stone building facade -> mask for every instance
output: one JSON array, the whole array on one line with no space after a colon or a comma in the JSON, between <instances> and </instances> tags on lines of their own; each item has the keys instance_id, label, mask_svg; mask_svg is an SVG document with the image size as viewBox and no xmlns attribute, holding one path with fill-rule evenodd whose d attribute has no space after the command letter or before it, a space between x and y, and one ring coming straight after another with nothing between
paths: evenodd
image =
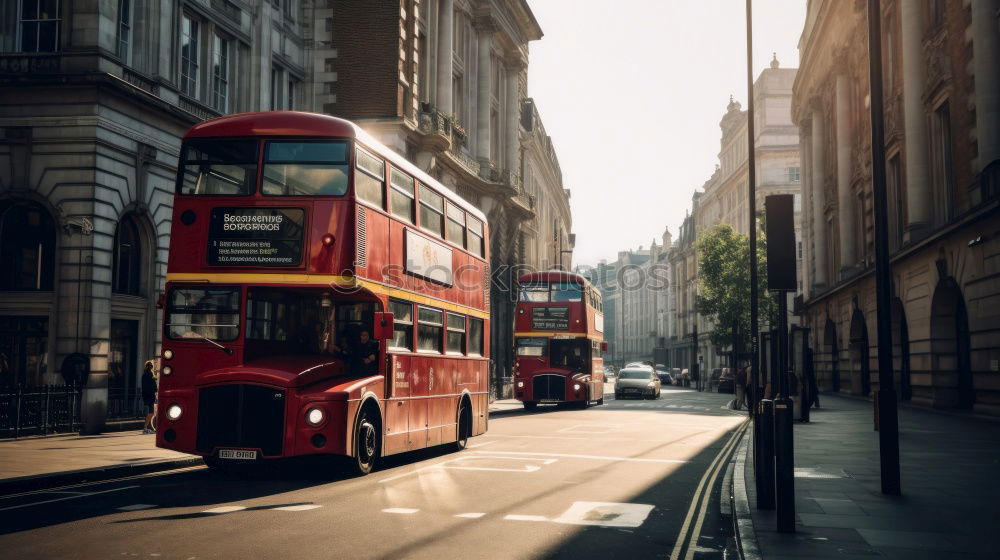
<instances>
[{"instance_id":1,"label":"stone building facade","mask_svg":"<svg viewBox=\"0 0 1000 560\"><path fill-rule=\"evenodd\" d=\"M315 52L313 103L325 113L351 119L482 210L489 219L493 276L491 337L497 394L503 394L512 361L514 286L519 268L523 263L570 268L572 244L569 205L555 153L533 102L527 96L528 44L542 37L542 31L525 0L399 0L377 3L360 0L339 0L335 2L313 2Z\"/></svg>"},{"instance_id":2,"label":"stone building facade","mask_svg":"<svg viewBox=\"0 0 1000 560\"><path fill-rule=\"evenodd\" d=\"M1000 415L1000 322L995 311L1000 303L1000 196L1000 72L996 71L1000 53L1000 0L944 0L921 2L890 0L882 2L882 33L886 171L888 188L892 291L892 332L895 384L901 398L923 406L964 409ZM802 130L806 254L803 325L808 327L821 389L868 396L878 389L874 279L867 22L863 2L811 1L800 45L802 65L794 85L793 118Z\"/></svg>"},{"instance_id":3,"label":"stone building facade","mask_svg":"<svg viewBox=\"0 0 1000 560\"><path fill-rule=\"evenodd\" d=\"M5 389L84 381L82 415L86 431L100 430L106 419L127 413L135 403L142 362L159 354L160 314L155 307L164 282L176 167L181 135L197 121L231 112L299 107L306 73L302 20L295 1L251 3L225 0L73 1L43 2L13 0L0 7L0 190L0 350L1 384ZM64 361L72 354L81 354L91 370L87 380L65 378L61 373Z\"/></svg>"},{"instance_id":4,"label":"stone building facade","mask_svg":"<svg viewBox=\"0 0 1000 560\"><path fill-rule=\"evenodd\" d=\"M682 225L672 256L674 282L672 291L676 299L676 325L680 332L672 333L668 345L671 361L678 363L677 367L690 367L696 358L692 355L694 322L697 315L701 368L707 370L729 364L729 358L724 349L715 347L707 340L715 325L695 311L698 278L697 269L696 240L701 233L719 224L727 224L743 235L749 234L749 175L747 141L748 112L741 109L740 103L730 99L726 112L720 122L721 129L719 163L715 171L693 198L691 212ZM756 180L755 201L757 213L764 213L766 196L790 193L794 198L796 240L801 239L801 182L799 132L791 117L792 87L798 70L781 68L776 58L760 74L754 84ZM799 242L797 263L800 295L802 290L802 246ZM789 313L789 325L797 324L797 318ZM768 327L762 321L761 331Z\"/></svg>"}]
</instances>

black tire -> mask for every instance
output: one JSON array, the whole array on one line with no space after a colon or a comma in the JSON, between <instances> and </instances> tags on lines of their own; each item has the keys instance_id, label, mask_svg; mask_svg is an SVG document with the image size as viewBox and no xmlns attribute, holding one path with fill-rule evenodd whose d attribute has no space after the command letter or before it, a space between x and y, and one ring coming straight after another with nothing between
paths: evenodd
<instances>
[{"instance_id":1,"label":"black tire","mask_svg":"<svg viewBox=\"0 0 1000 560\"><path fill-rule=\"evenodd\" d=\"M590 401L588 400L582 400L584 401L579 401L575 403L575 407L582 410L588 408Z\"/></svg>"},{"instance_id":2,"label":"black tire","mask_svg":"<svg viewBox=\"0 0 1000 560\"><path fill-rule=\"evenodd\" d=\"M458 413L458 438L454 445L455 451L460 451L466 449L468 445L468 441L471 436L472 428L472 418L471 409L464 401L460 406Z\"/></svg>"},{"instance_id":3,"label":"black tire","mask_svg":"<svg viewBox=\"0 0 1000 560\"><path fill-rule=\"evenodd\" d=\"M523 404L525 410L532 411L536 409L538 404L537 402L531 401L524 401Z\"/></svg>"},{"instance_id":4,"label":"black tire","mask_svg":"<svg viewBox=\"0 0 1000 560\"><path fill-rule=\"evenodd\" d=\"M598 405L602 405L604 404L604 400L603 396L597 400L596 403Z\"/></svg>"},{"instance_id":5,"label":"black tire","mask_svg":"<svg viewBox=\"0 0 1000 560\"><path fill-rule=\"evenodd\" d=\"M369 474L374 468L380 452L379 438L380 432L380 423L377 417L373 417L370 409L363 409L359 416L355 426L354 449L354 455L351 459L349 467L351 473L360 476Z\"/></svg>"}]
</instances>

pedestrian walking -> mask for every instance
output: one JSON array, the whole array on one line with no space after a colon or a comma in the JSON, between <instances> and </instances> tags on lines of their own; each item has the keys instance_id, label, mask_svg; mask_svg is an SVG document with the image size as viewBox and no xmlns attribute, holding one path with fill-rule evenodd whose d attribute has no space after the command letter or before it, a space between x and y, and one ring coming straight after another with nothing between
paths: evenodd
<instances>
[{"instance_id":1,"label":"pedestrian walking","mask_svg":"<svg viewBox=\"0 0 1000 560\"><path fill-rule=\"evenodd\" d=\"M809 396L809 401L807 406L814 406L820 409L819 393L815 373L812 348L805 348L805 373Z\"/></svg>"},{"instance_id":2,"label":"pedestrian walking","mask_svg":"<svg viewBox=\"0 0 1000 560\"><path fill-rule=\"evenodd\" d=\"M141 390L143 403L146 409L146 414L143 432L144 434L155 433L153 426L154 408L156 402L157 390L157 383L154 374L153 360L147 360L144 366L144 370L141 379Z\"/></svg>"},{"instance_id":3,"label":"pedestrian walking","mask_svg":"<svg viewBox=\"0 0 1000 560\"><path fill-rule=\"evenodd\" d=\"M747 379L746 368L738 368L735 378L735 401L734 408L737 410L741 410L745 398Z\"/></svg>"}]
</instances>

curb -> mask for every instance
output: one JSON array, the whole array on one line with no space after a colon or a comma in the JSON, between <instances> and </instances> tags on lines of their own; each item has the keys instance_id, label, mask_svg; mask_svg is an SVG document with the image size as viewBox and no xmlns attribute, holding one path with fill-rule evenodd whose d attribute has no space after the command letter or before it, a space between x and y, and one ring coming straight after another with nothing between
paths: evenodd
<instances>
[{"instance_id":1,"label":"curb","mask_svg":"<svg viewBox=\"0 0 1000 560\"><path fill-rule=\"evenodd\" d=\"M165 460L146 463L134 463L44 474L5 479L0 481L0 496L17 491L26 491L42 489L83 482L98 482L128 476L138 475L199 465L204 464L201 457L192 458Z\"/></svg>"},{"instance_id":2,"label":"curb","mask_svg":"<svg viewBox=\"0 0 1000 560\"><path fill-rule=\"evenodd\" d=\"M743 560L761 560L761 554L755 531L747 490L746 477L747 469L746 464L749 446L749 438L752 433L752 429L745 431L735 457L735 467L732 479L733 511L734 532L740 556Z\"/></svg>"}]
</instances>

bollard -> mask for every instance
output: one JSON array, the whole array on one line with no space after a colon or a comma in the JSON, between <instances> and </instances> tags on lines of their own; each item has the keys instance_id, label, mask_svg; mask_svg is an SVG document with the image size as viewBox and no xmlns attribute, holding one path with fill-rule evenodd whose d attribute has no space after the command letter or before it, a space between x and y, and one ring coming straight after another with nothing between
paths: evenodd
<instances>
[{"instance_id":1,"label":"bollard","mask_svg":"<svg viewBox=\"0 0 1000 560\"><path fill-rule=\"evenodd\" d=\"M760 423L758 436L757 461L756 483L757 487L757 509L762 510L770 510L775 508L774 467L774 414L773 401L769 399L762 399L756 421Z\"/></svg>"},{"instance_id":2,"label":"bollard","mask_svg":"<svg viewBox=\"0 0 1000 560\"><path fill-rule=\"evenodd\" d=\"M774 400L774 446L775 458L774 467L775 499L777 526L777 531L784 533L795 533L794 480L793 455L793 432L792 417L793 403L791 399L785 397Z\"/></svg>"}]
</instances>

